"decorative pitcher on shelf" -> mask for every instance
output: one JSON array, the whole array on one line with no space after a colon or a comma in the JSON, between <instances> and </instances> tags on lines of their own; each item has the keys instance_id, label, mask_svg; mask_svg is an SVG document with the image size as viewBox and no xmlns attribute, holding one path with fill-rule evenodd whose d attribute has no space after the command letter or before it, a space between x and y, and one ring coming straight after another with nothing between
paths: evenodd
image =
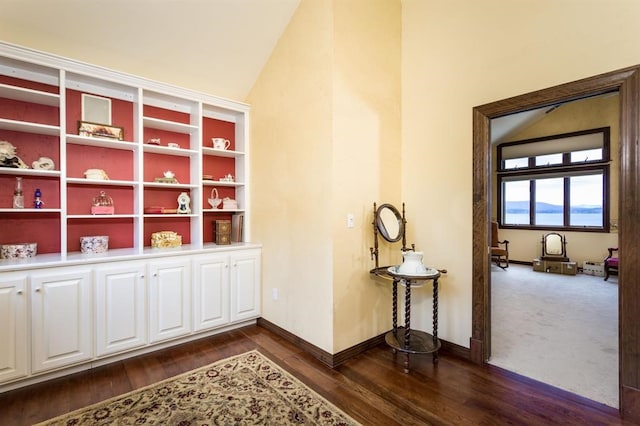
<instances>
[{"instance_id":1,"label":"decorative pitcher on shelf","mask_svg":"<svg viewBox=\"0 0 640 426\"><path fill-rule=\"evenodd\" d=\"M228 139L222 138L212 138L212 144L214 149L223 150L227 150L230 146L230 142Z\"/></svg>"}]
</instances>

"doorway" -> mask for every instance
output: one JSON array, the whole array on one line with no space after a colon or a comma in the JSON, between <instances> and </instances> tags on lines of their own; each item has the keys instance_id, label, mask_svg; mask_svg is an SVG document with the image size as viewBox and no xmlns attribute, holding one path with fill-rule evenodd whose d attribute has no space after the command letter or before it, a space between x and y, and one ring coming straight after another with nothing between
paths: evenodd
<instances>
[{"instance_id":1,"label":"doorway","mask_svg":"<svg viewBox=\"0 0 640 426\"><path fill-rule=\"evenodd\" d=\"M638 139L640 135L640 67L633 67L475 107L473 113L473 288L472 335L470 339L470 353L472 361L481 364L486 363L490 353L490 338L491 280L489 246L489 228L491 213L491 176L490 119L618 90L620 94L620 194L619 242L621 262L619 276L619 367L620 375L619 404L622 417L640 422L640 325L640 287L637 282L640 277L640 242L635 236L640 234L640 193L638 187L640 180L640 151Z\"/></svg>"},{"instance_id":2,"label":"doorway","mask_svg":"<svg viewBox=\"0 0 640 426\"><path fill-rule=\"evenodd\" d=\"M517 263L504 270L491 265L491 351L488 363L610 406L618 409L618 297L617 278L605 282L603 278L574 273L586 261L602 262L607 253L607 247L617 247L620 100L617 91L491 120L492 171L491 202L491 219L501 222L500 238L509 241L509 258ZM534 272L531 262L542 255L541 234L558 231L568 243L566 265L574 266L563 274Z\"/></svg>"}]
</instances>

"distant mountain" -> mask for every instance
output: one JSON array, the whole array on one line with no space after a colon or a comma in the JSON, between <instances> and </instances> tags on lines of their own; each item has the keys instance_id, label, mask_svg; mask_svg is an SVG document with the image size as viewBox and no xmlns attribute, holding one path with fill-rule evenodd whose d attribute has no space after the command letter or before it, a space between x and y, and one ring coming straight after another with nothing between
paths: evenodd
<instances>
[{"instance_id":1,"label":"distant mountain","mask_svg":"<svg viewBox=\"0 0 640 426\"><path fill-rule=\"evenodd\" d=\"M529 212L529 201L512 201L506 203L506 213L515 214L525 214ZM556 205L542 202L538 202L536 205L536 211L539 213L555 214L563 212L563 207L560 205ZM602 214L602 206L578 205L580 206L575 206L571 209L571 213L588 214Z\"/></svg>"}]
</instances>

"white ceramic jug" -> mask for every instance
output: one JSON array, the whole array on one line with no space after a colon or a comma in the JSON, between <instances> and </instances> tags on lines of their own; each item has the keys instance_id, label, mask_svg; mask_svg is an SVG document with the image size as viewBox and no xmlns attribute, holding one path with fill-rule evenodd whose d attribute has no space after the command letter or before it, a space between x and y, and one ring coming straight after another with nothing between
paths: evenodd
<instances>
[{"instance_id":1,"label":"white ceramic jug","mask_svg":"<svg viewBox=\"0 0 640 426\"><path fill-rule=\"evenodd\" d=\"M230 141L228 139L222 138L212 138L212 144L214 149L224 150L228 149L230 145Z\"/></svg>"},{"instance_id":2,"label":"white ceramic jug","mask_svg":"<svg viewBox=\"0 0 640 426\"><path fill-rule=\"evenodd\" d=\"M403 253L403 262L397 269L397 274L412 275L423 275L428 271L422 262L423 256L423 252L407 251Z\"/></svg>"}]
</instances>

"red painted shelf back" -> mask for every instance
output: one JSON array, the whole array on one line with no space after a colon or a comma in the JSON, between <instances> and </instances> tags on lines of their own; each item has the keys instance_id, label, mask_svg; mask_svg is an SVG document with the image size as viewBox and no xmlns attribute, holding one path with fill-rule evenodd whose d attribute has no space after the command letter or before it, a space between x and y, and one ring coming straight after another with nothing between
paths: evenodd
<instances>
[{"instance_id":1,"label":"red painted shelf back","mask_svg":"<svg viewBox=\"0 0 640 426\"><path fill-rule=\"evenodd\" d=\"M84 172L88 169L103 169L111 180L122 180L131 181L134 179L133 172L133 152L131 151L81 145L71 144L67 146L67 176L75 178L85 178Z\"/></svg>"},{"instance_id":2,"label":"red painted shelf back","mask_svg":"<svg viewBox=\"0 0 640 426\"><path fill-rule=\"evenodd\" d=\"M2 213L2 225L3 231L0 237L0 244L11 244L27 242L35 242L38 244L37 249L37 254L54 253L59 253L61 240L60 231L60 213Z\"/></svg>"},{"instance_id":3,"label":"red painted shelf back","mask_svg":"<svg viewBox=\"0 0 640 426\"><path fill-rule=\"evenodd\" d=\"M4 75L0 75L0 83L12 86L44 92L55 94L59 94L59 87L57 86L22 79L8 76Z\"/></svg>"},{"instance_id":4,"label":"red painted shelf back","mask_svg":"<svg viewBox=\"0 0 640 426\"><path fill-rule=\"evenodd\" d=\"M133 248L133 241L134 227L132 218L101 218L97 217L94 219L69 219L67 226L67 248L68 252L80 252L80 237L86 236L108 235L109 239L108 245L109 249L124 248Z\"/></svg>"},{"instance_id":5,"label":"red painted shelf back","mask_svg":"<svg viewBox=\"0 0 640 426\"><path fill-rule=\"evenodd\" d=\"M229 150L236 150L235 141L235 123L204 117L203 120L203 147L212 148L212 138L221 138L228 139L230 142Z\"/></svg>"},{"instance_id":6,"label":"red painted shelf back","mask_svg":"<svg viewBox=\"0 0 640 426\"><path fill-rule=\"evenodd\" d=\"M161 218L146 218L144 226L144 246L147 247L151 246L151 236L153 232L169 231L173 231L182 236L182 244L190 244L190 218L188 217L181 218L171 217L164 218L160 217Z\"/></svg>"},{"instance_id":7,"label":"red painted shelf back","mask_svg":"<svg viewBox=\"0 0 640 426\"><path fill-rule=\"evenodd\" d=\"M107 196L111 197L113 201L115 214L133 214L134 189L130 187L104 186L90 185L79 185L73 184L68 186L68 195L67 199L68 209L68 213L72 215L82 215L91 214L91 210L92 202L95 197L99 196L101 191L104 191Z\"/></svg>"},{"instance_id":8,"label":"red painted shelf back","mask_svg":"<svg viewBox=\"0 0 640 426\"><path fill-rule=\"evenodd\" d=\"M135 135L133 134L134 112L134 106L132 102L111 98L111 105L112 121L110 125L124 128L124 139L128 141L133 141ZM67 88L66 94L67 100L66 116L67 134L78 134L78 122L82 120L81 105L82 94L87 92L81 92ZM96 96L106 97L105 96L94 94ZM98 123L101 124L110 124L108 123Z\"/></svg>"},{"instance_id":9,"label":"red painted shelf back","mask_svg":"<svg viewBox=\"0 0 640 426\"><path fill-rule=\"evenodd\" d=\"M58 126L60 116L58 107L38 104L10 99L0 98L0 118L8 119L18 121L29 122L54 126Z\"/></svg>"}]
</instances>

